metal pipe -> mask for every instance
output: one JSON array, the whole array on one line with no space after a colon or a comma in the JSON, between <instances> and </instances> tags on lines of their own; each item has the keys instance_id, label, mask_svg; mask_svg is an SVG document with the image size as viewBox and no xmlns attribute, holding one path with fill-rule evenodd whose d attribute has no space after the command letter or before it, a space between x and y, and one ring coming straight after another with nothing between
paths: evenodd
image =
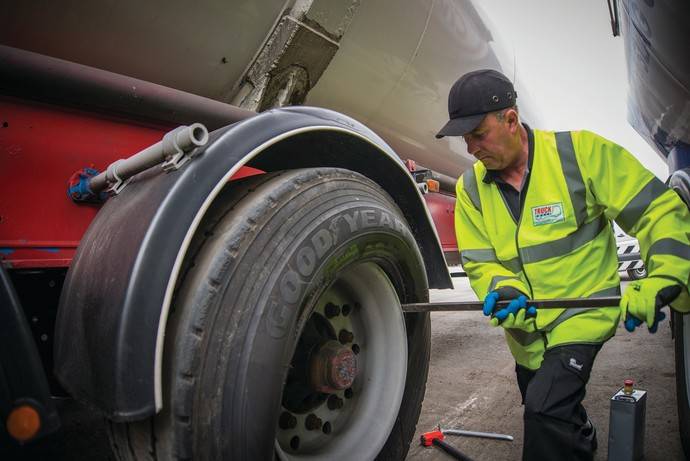
<instances>
[{"instance_id":1,"label":"metal pipe","mask_svg":"<svg viewBox=\"0 0 690 461\"><path fill-rule=\"evenodd\" d=\"M127 115L138 120L149 120L179 125L199 122L213 130L256 115L256 113L214 100L131 77L11 47L0 45L0 93L43 102L49 102L93 111Z\"/></svg>"},{"instance_id":2,"label":"metal pipe","mask_svg":"<svg viewBox=\"0 0 690 461\"><path fill-rule=\"evenodd\" d=\"M438 428L445 435L452 435L465 436L486 438L511 441L515 440L512 436L505 434L483 432L471 431L456 429L452 429Z\"/></svg>"},{"instance_id":3,"label":"metal pipe","mask_svg":"<svg viewBox=\"0 0 690 461\"><path fill-rule=\"evenodd\" d=\"M118 160L109 165L105 171L92 178L89 182L89 187L93 193L97 194L108 186L114 184L118 185L125 182L131 177L179 154L183 154L197 147L205 145L208 141L208 131L201 123L195 123L189 126L181 126L167 133L161 141L150 146L126 159Z\"/></svg>"},{"instance_id":4,"label":"metal pipe","mask_svg":"<svg viewBox=\"0 0 690 461\"><path fill-rule=\"evenodd\" d=\"M458 179L432 170L431 173L433 179L439 182L440 187L442 191L451 192L449 193L455 194L455 191L457 180Z\"/></svg>"},{"instance_id":5,"label":"metal pipe","mask_svg":"<svg viewBox=\"0 0 690 461\"><path fill-rule=\"evenodd\" d=\"M542 300L527 300L528 306L533 306L539 309L580 308L619 307L621 297L612 295L611 297L588 298L565 298ZM450 302L428 303L417 303L403 304L402 307L403 312L421 312L444 311L479 311L483 310L483 302L479 301L470 301L468 302ZM510 301L503 300L497 302L497 308L502 308L507 307Z\"/></svg>"}]
</instances>

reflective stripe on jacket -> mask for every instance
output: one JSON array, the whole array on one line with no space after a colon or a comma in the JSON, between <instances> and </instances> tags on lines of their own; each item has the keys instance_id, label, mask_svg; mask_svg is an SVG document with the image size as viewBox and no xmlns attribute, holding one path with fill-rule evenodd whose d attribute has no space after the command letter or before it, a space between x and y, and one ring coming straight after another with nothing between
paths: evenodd
<instances>
[{"instance_id":1,"label":"reflective stripe on jacket","mask_svg":"<svg viewBox=\"0 0 690 461\"><path fill-rule=\"evenodd\" d=\"M518 222L513 218L495 182L485 181L486 169L479 161L458 180L455 225L462 264L478 297L482 300L489 291L504 286L512 286L534 299L609 296L620 294L616 247L610 221L614 219L629 234L638 238L643 259L651 276L672 277L686 288L690 274L690 214L678 195L669 189L622 147L588 131L557 133L533 129L533 157L529 181L523 188L522 212ZM529 334L522 331L506 330L509 346L519 364L532 369L538 368L544 348L571 343L602 343L614 335L619 318L618 306L610 308L551 309L539 311L536 320L538 332ZM686 290L682 303L688 299Z\"/></svg>"}]
</instances>

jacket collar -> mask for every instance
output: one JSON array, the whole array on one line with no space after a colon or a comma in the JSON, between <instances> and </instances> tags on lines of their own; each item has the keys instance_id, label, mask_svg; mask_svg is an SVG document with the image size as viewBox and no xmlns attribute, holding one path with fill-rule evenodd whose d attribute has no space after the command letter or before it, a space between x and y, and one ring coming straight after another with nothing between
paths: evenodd
<instances>
[{"instance_id":1,"label":"jacket collar","mask_svg":"<svg viewBox=\"0 0 690 461\"><path fill-rule=\"evenodd\" d=\"M534 136L532 130L526 123L522 123L527 132L528 142L528 163L525 175L529 174L532 168L534 153ZM487 170L483 178L483 182L487 184L493 182L497 182L504 183L503 179L500 176L500 170Z\"/></svg>"}]
</instances>

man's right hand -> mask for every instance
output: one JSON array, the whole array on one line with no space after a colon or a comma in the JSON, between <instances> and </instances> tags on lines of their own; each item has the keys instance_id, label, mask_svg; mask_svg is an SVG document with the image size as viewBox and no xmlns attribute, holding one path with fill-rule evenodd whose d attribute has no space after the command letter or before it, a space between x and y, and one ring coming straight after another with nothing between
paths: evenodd
<instances>
[{"instance_id":1,"label":"man's right hand","mask_svg":"<svg viewBox=\"0 0 690 461\"><path fill-rule=\"evenodd\" d=\"M492 316L491 323L492 326L502 325L506 328L516 328L528 331L535 331L535 325L534 318L538 312L534 306L527 306L527 296L518 290L512 287L502 287L489 293L484 300L483 312L485 316ZM504 308L496 310L496 305L499 300L510 300L508 306Z\"/></svg>"}]
</instances>

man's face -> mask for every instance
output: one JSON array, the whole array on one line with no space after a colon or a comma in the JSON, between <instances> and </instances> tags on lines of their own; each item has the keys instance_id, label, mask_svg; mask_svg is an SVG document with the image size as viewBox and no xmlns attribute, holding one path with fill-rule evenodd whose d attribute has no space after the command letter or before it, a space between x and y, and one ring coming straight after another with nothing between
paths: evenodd
<instances>
[{"instance_id":1,"label":"man's face","mask_svg":"<svg viewBox=\"0 0 690 461\"><path fill-rule=\"evenodd\" d=\"M507 119L499 120L495 114L488 114L477 127L471 132L463 136L468 148L468 152L483 163L488 170L501 170L507 167L514 161L515 155L510 129L510 125Z\"/></svg>"}]
</instances>

